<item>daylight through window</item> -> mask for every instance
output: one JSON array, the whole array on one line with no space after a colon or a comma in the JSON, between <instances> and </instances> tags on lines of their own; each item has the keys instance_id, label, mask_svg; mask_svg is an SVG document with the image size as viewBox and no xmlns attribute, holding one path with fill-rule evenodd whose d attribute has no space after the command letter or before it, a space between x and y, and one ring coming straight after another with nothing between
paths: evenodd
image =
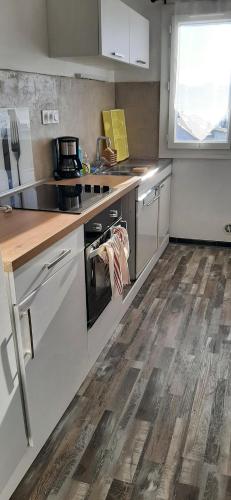
<instances>
[{"instance_id":1,"label":"daylight through window","mask_svg":"<svg viewBox=\"0 0 231 500\"><path fill-rule=\"evenodd\" d=\"M171 49L175 52L171 70L170 101L169 139L171 147L205 147L230 148L230 88L231 60L229 52L231 45L231 20L213 21L185 21L178 20L175 25Z\"/></svg>"}]
</instances>

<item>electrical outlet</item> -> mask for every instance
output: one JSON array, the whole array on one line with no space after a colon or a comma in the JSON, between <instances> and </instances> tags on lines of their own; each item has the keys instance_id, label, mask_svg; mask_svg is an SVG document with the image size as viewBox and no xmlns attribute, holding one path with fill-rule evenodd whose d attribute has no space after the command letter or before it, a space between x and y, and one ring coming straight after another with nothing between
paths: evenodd
<instances>
[{"instance_id":1,"label":"electrical outlet","mask_svg":"<svg viewBox=\"0 0 231 500\"><path fill-rule=\"evenodd\" d=\"M59 112L58 110L54 110L53 115L53 121L54 119L53 123L59 123Z\"/></svg>"},{"instance_id":2,"label":"electrical outlet","mask_svg":"<svg viewBox=\"0 0 231 500\"><path fill-rule=\"evenodd\" d=\"M43 125L54 124L58 124L59 122L59 111L57 110L42 110L41 115L42 119L42 123Z\"/></svg>"}]
</instances>

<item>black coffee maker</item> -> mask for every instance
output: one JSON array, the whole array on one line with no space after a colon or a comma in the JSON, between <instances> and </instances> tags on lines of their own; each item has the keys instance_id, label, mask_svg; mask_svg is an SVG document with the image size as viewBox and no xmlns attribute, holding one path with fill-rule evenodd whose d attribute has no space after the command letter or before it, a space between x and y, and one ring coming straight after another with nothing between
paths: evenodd
<instances>
[{"instance_id":1,"label":"black coffee maker","mask_svg":"<svg viewBox=\"0 0 231 500\"><path fill-rule=\"evenodd\" d=\"M82 167L81 162L79 158L79 138L73 137L60 137L52 140L54 163L54 177L56 180L80 177L80 171Z\"/></svg>"}]
</instances>

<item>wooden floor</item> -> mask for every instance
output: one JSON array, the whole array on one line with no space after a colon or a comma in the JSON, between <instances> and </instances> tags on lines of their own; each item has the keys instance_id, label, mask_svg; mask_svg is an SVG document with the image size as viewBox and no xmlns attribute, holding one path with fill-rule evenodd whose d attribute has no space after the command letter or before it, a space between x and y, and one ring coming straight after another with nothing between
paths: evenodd
<instances>
[{"instance_id":1,"label":"wooden floor","mask_svg":"<svg viewBox=\"0 0 231 500\"><path fill-rule=\"evenodd\" d=\"M40 455L12 498L16 500L127 500L131 499L160 500L231 500L231 253L231 249L223 248L170 245L139 293L117 331L117 338L108 346Z\"/></svg>"}]
</instances>

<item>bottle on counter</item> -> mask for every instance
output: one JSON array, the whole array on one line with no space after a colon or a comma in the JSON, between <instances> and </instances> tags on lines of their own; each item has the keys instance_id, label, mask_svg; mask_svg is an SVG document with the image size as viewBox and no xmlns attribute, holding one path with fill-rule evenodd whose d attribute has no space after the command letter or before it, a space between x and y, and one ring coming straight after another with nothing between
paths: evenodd
<instances>
[{"instance_id":1,"label":"bottle on counter","mask_svg":"<svg viewBox=\"0 0 231 500\"><path fill-rule=\"evenodd\" d=\"M79 144L78 152L79 158L81 163L83 163L83 151L80 145Z\"/></svg>"},{"instance_id":2,"label":"bottle on counter","mask_svg":"<svg viewBox=\"0 0 231 500\"><path fill-rule=\"evenodd\" d=\"M83 158L83 151L80 145L79 145L78 149L78 153L79 159L81 163L82 166ZM81 177L83 174L83 168L81 167L80 172Z\"/></svg>"},{"instance_id":3,"label":"bottle on counter","mask_svg":"<svg viewBox=\"0 0 231 500\"><path fill-rule=\"evenodd\" d=\"M84 152L82 164L83 172L84 175L90 174L91 173L91 169L90 162L88 156L86 152Z\"/></svg>"}]
</instances>

